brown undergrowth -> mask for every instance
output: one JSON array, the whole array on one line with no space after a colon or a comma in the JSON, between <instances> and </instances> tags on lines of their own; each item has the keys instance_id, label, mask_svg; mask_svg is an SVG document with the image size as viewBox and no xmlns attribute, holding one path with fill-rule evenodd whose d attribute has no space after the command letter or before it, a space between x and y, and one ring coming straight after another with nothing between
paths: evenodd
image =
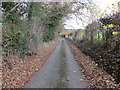
<instances>
[{"instance_id":1,"label":"brown undergrowth","mask_svg":"<svg viewBox=\"0 0 120 90\"><path fill-rule=\"evenodd\" d=\"M116 84L116 83L111 75L110 75L102 69L98 67L98 65L88 56L87 56L83 53L75 46L71 43L69 41L69 45L75 57L75 59L82 68L82 72L84 73L85 77L86 78L82 81L84 81L88 82L89 86L87 87L94 88L120 88L120 85Z\"/></svg>"},{"instance_id":2,"label":"brown undergrowth","mask_svg":"<svg viewBox=\"0 0 120 90\"><path fill-rule=\"evenodd\" d=\"M34 73L38 71L42 66L48 58L55 48L57 44L57 41L53 43L41 52L35 55L29 56L27 56L23 59L25 60L20 60L19 58L15 56L11 58L6 58L2 63L2 88L20 88L22 87L29 81L30 77L34 75Z\"/></svg>"}]
</instances>

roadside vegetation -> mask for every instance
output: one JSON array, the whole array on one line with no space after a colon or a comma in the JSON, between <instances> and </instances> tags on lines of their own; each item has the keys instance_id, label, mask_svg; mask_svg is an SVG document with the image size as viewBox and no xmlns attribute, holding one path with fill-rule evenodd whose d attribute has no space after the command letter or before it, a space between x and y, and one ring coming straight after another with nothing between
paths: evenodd
<instances>
[{"instance_id":1,"label":"roadside vegetation","mask_svg":"<svg viewBox=\"0 0 120 90\"><path fill-rule=\"evenodd\" d=\"M89 23L85 30L81 31L79 31L76 33L76 37L74 39L74 44L78 46L85 54L91 56L94 60L94 61L100 65L98 66L102 68L106 71L115 79L118 84L120 81L120 72L119 68L120 60L120 17L119 19L120 13L115 13L115 14L102 18L101 18L97 21L93 21L90 25Z\"/></svg>"},{"instance_id":2,"label":"roadside vegetation","mask_svg":"<svg viewBox=\"0 0 120 90\"><path fill-rule=\"evenodd\" d=\"M66 14L67 8L68 7L67 4L61 6L60 3L48 3L50 4L39 2L18 2L20 3L14 2L3 2L2 5L3 18L2 22L3 26L2 30L3 32L3 38L2 36L3 42L3 57L8 57L12 55L16 55L22 58L26 55L34 54L38 52L41 48L41 47L44 42L48 42L55 39L57 36L58 38L58 31L60 30L55 30L57 26L59 26L61 18Z\"/></svg>"}]
</instances>

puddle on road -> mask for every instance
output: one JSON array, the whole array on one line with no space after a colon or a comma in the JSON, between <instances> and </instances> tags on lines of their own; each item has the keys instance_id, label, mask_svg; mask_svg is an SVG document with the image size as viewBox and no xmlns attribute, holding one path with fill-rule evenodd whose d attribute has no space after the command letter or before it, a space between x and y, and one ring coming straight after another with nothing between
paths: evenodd
<instances>
[{"instance_id":1,"label":"puddle on road","mask_svg":"<svg viewBox=\"0 0 120 90\"><path fill-rule=\"evenodd\" d=\"M68 81L67 71L67 67L66 54L64 42L62 42L61 51L60 50L61 55L60 59L58 60L60 60L59 71L58 70L59 76L59 80L55 87L56 88L64 88L68 86L68 84L67 84L69 80Z\"/></svg>"}]
</instances>

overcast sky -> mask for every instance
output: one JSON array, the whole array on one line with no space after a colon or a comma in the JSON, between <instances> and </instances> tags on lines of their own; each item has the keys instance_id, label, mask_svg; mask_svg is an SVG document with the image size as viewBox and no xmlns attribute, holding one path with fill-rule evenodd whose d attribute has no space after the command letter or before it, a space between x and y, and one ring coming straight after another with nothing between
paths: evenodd
<instances>
[{"instance_id":1,"label":"overcast sky","mask_svg":"<svg viewBox=\"0 0 120 90\"><path fill-rule=\"evenodd\" d=\"M94 0L95 4L99 7L100 11L103 13L109 14L113 12L113 10L117 10L116 11L118 10L117 6L117 2L119 2L120 0ZM81 20L77 19L77 23L76 20L76 19L75 15L71 15L72 17L73 18L68 20L64 23L66 24L65 27L67 29L80 29L80 28L84 29L84 27L88 24L86 23L81 22ZM114 4L114 5L113 6L113 4ZM108 9L108 7L109 7L109 8ZM85 17L84 16L84 18L85 18Z\"/></svg>"}]
</instances>

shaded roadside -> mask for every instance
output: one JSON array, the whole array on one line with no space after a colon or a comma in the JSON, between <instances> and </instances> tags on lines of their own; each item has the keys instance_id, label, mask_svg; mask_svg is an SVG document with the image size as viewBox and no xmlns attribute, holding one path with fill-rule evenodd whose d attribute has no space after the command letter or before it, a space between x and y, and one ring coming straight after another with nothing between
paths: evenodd
<instances>
[{"instance_id":1,"label":"shaded roadside","mask_svg":"<svg viewBox=\"0 0 120 90\"><path fill-rule=\"evenodd\" d=\"M82 68L82 72L84 73L85 77L86 78L82 81L85 81L89 83L89 87L96 88L116 88L120 87L118 84L116 84L113 78L114 77L112 77L106 72L102 69L98 67L98 65L88 56L87 56L83 53L75 46L71 43L69 41L69 45L74 55L76 60Z\"/></svg>"}]
</instances>

